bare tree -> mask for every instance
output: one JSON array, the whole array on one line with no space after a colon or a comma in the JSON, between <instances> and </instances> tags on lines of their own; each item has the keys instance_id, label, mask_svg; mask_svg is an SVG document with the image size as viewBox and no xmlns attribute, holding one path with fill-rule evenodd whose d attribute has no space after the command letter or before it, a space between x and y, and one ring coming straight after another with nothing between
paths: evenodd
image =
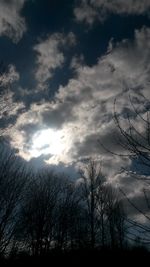
<instances>
[{"instance_id":1,"label":"bare tree","mask_svg":"<svg viewBox=\"0 0 150 267\"><path fill-rule=\"evenodd\" d=\"M94 160L90 160L89 162L80 172L82 175L82 196L86 206L87 210L87 220L89 221L90 237L91 249L95 248L95 245L99 246L102 248L109 246L110 242L112 248L119 247L123 247L124 237L124 229L125 213L123 207L119 198L119 195L115 189L113 189L111 185L109 185L101 169L101 165Z\"/></svg>"},{"instance_id":2,"label":"bare tree","mask_svg":"<svg viewBox=\"0 0 150 267\"><path fill-rule=\"evenodd\" d=\"M120 150L124 151L119 153L109 150L109 148L105 147L101 144L105 150L112 154L122 157L128 157L133 161L136 166L134 170L131 169L129 170L124 167L121 168L123 173L124 172L133 179L139 181L144 188L143 191L143 199L145 199L145 205L147 206L147 212L138 206L138 203L134 203L134 201L130 199L124 191L120 189L121 193L131 206L141 215L142 215L147 222L147 225L145 226L138 222L128 218L129 228L134 227L135 231L130 233L129 238L133 235L138 236L136 235L141 235L141 240L143 240L143 244L150 242L149 235L149 226L150 218L148 214L149 206L150 181L149 177L150 167L150 101L142 96L141 95L142 105L141 107L139 99L133 99L129 96L130 109L126 109L123 115L118 114L116 110L117 100L115 100L114 105L114 120L118 133L116 140L116 145L120 145ZM146 185L146 190L144 185L144 184Z\"/></svg>"},{"instance_id":3,"label":"bare tree","mask_svg":"<svg viewBox=\"0 0 150 267\"><path fill-rule=\"evenodd\" d=\"M59 197L59 202L57 208L56 227L56 247L60 249L64 249L70 247L73 249L74 247L78 246L77 242L80 242L79 232L79 230L81 234L80 227L82 226L80 225L80 221L82 214L82 208L80 204L80 195L76 186L76 183L70 180L70 178L64 177L62 177L62 181L61 190Z\"/></svg>"},{"instance_id":4,"label":"bare tree","mask_svg":"<svg viewBox=\"0 0 150 267\"><path fill-rule=\"evenodd\" d=\"M80 233L81 235L81 227L83 230L83 225L81 226L81 219L83 215L82 207L80 205L80 196L74 182L67 178L62 174L57 175L53 172L45 172L35 177L32 177L32 181L27 189L25 200L22 206L21 214L20 227L20 231L22 231L22 240L25 245L30 249L32 254L40 255L43 253L48 253L52 249L59 249L59 250L77 247L81 240Z\"/></svg>"},{"instance_id":5,"label":"bare tree","mask_svg":"<svg viewBox=\"0 0 150 267\"><path fill-rule=\"evenodd\" d=\"M150 109L150 105L149 101L145 98L145 104L144 104L142 112L140 112L136 106L134 104L131 97L129 97L129 100L131 105L131 109L126 111L127 112L123 115L125 119L125 121L124 119L126 125L123 125L122 122L121 116L118 115L116 109L116 101L115 99L114 108L114 120L116 127L118 130L120 134L120 139L118 135L117 141L120 146L126 153L116 153L116 155L124 156L124 157L128 156L134 159L137 159L139 164L141 164L143 168L144 167L150 168ZM111 151L111 153L115 153Z\"/></svg>"},{"instance_id":6,"label":"bare tree","mask_svg":"<svg viewBox=\"0 0 150 267\"><path fill-rule=\"evenodd\" d=\"M32 176L32 181L27 190L25 200L22 206L21 217L21 226L23 229L23 237L26 239L22 241L27 244L31 250L33 255L35 254L40 255L44 252L45 253L49 251L51 244L54 239L54 230L56 222L56 207L58 203L59 196L60 190L60 179L53 172L45 173L40 174L34 178Z\"/></svg>"},{"instance_id":7,"label":"bare tree","mask_svg":"<svg viewBox=\"0 0 150 267\"><path fill-rule=\"evenodd\" d=\"M12 154L7 155L7 154L1 151L0 174L0 254L4 254L9 247L9 251L10 250L12 243L12 241L15 235L17 229L17 225L19 217L20 206L22 199L25 186L26 182L26 172L24 167L19 164L16 157Z\"/></svg>"},{"instance_id":8,"label":"bare tree","mask_svg":"<svg viewBox=\"0 0 150 267\"><path fill-rule=\"evenodd\" d=\"M92 160L90 160L88 164L83 167L80 171L81 177L83 182L82 183L82 190L83 198L85 201L87 207L89 224L90 228L90 237L91 247L93 250L95 246L97 227L97 215L96 217L97 211L98 195L98 191L105 179L105 178L101 170L101 166L96 161Z\"/></svg>"},{"instance_id":9,"label":"bare tree","mask_svg":"<svg viewBox=\"0 0 150 267\"><path fill-rule=\"evenodd\" d=\"M123 203L120 199L118 192L113 188L109 185L108 184L105 188L104 192L105 198L105 226L107 230L107 238L110 237L110 244L112 249L116 248L123 248L123 246L125 239L125 223L126 215L124 210Z\"/></svg>"}]
</instances>

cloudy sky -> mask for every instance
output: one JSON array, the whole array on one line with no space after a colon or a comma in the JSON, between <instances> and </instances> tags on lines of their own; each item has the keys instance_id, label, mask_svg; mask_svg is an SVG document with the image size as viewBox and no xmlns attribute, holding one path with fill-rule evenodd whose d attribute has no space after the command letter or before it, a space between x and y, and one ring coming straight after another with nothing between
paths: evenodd
<instances>
[{"instance_id":1,"label":"cloudy sky","mask_svg":"<svg viewBox=\"0 0 150 267\"><path fill-rule=\"evenodd\" d=\"M107 177L117 183L128 185L126 174L118 172L122 166L133 169L135 165L131 159L118 157L107 153L100 144L101 143L115 153L123 152L121 147L116 142L118 134L113 118L114 101L116 98L116 109L125 126L126 123L125 111L131 108L129 94L140 111L144 117L143 97L150 98L150 92L149 86L150 80L150 0L55 0L0 0L0 108L0 129L9 149L13 149L21 159L37 167L42 166L52 165L57 169L66 169L71 173L81 160L91 157L99 158L103 163L103 167ZM137 183L136 190L131 190L131 195L139 192L141 187Z\"/></svg>"}]
</instances>

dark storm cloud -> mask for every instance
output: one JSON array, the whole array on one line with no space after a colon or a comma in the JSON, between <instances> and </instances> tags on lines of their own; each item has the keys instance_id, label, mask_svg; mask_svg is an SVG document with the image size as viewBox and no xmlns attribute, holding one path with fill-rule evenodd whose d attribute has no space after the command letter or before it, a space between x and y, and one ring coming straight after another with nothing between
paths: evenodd
<instances>
[{"instance_id":1,"label":"dark storm cloud","mask_svg":"<svg viewBox=\"0 0 150 267\"><path fill-rule=\"evenodd\" d=\"M72 122L76 119L75 115L73 115L72 108L72 106L67 103L64 104L66 105L59 105L59 107L55 109L50 111L50 110L43 112L41 115L43 119L42 120L44 125L49 126L52 128L56 129L60 129L65 123Z\"/></svg>"},{"instance_id":2,"label":"dark storm cloud","mask_svg":"<svg viewBox=\"0 0 150 267\"><path fill-rule=\"evenodd\" d=\"M35 122L30 123L30 122L27 124L20 125L19 130L23 133L21 134L25 134L24 148L25 150L29 150L32 144L33 140L32 141L33 137L33 136L35 133L36 132L40 130L40 126L39 123L33 123Z\"/></svg>"},{"instance_id":3,"label":"dark storm cloud","mask_svg":"<svg viewBox=\"0 0 150 267\"><path fill-rule=\"evenodd\" d=\"M111 123L109 124L107 124L107 125L104 129L100 129L100 131L96 133L90 134L89 136L87 135L84 141L80 143L75 144L75 145L77 148L78 153L77 151L78 156L83 155L81 156L86 156L86 155L90 157L90 155L99 154L107 155L107 154L111 155L111 153L121 154L125 153L125 148L124 148L120 145L123 144L123 140L124 141L122 136L118 129L116 128L115 124Z\"/></svg>"},{"instance_id":4,"label":"dark storm cloud","mask_svg":"<svg viewBox=\"0 0 150 267\"><path fill-rule=\"evenodd\" d=\"M138 208L145 214L147 214L149 211L149 209L147 201L145 197L145 193L147 197L149 200L150 195L149 190L147 190L143 188L141 191L141 194L138 194L132 197L131 198L132 203ZM138 212L138 211L135 210L135 212L139 213Z\"/></svg>"},{"instance_id":5,"label":"dark storm cloud","mask_svg":"<svg viewBox=\"0 0 150 267\"><path fill-rule=\"evenodd\" d=\"M82 88L82 92L78 89L78 85L80 85L74 80L70 80L70 84L74 85L72 89L68 87L60 87L59 90L58 94L56 94L54 104L50 107L46 108L46 111L42 112L41 115L43 119L43 123L48 126L60 129L66 122L66 124L72 122L72 123L78 121L79 119L80 114L76 114L74 109L79 106L83 104L81 103L88 102L90 98L91 99L93 98L92 91L93 90L89 87ZM78 92L76 94L74 90L78 90ZM73 90L72 91L68 92L69 89Z\"/></svg>"},{"instance_id":6,"label":"dark storm cloud","mask_svg":"<svg viewBox=\"0 0 150 267\"><path fill-rule=\"evenodd\" d=\"M22 109L18 110L16 114L7 116L7 114L3 114L5 115L0 119L0 129L4 131L4 133L6 128L8 131L9 127L13 126L16 122L18 117L19 114L20 116L21 110Z\"/></svg>"}]
</instances>

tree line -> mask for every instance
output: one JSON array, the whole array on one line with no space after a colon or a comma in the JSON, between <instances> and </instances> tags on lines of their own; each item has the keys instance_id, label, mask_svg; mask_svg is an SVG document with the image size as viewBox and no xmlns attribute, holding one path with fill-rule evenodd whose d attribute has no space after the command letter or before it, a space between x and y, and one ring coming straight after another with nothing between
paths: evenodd
<instances>
[{"instance_id":1,"label":"tree line","mask_svg":"<svg viewBox=\"0 0 150 267\"><path fill-rule=\"evenodd\" d=\"M123 205L118 193L107 181L101 170L100 166L93 160L86 164L80 169L80 179L75 181L71 179L64 174L57 174L52 171L42 171L35 175L31 172L27 172L23 166L19 166L18 162L13 155L5 156L1 157L0 187L0 256L16 253L25 252L31 255L41 255L46 254L53 250L63 251L67 250L105 248L105 247L113 249L118 248L122 248L125 244L125 221L126 217Z\"/></svg>"}]
</instances>

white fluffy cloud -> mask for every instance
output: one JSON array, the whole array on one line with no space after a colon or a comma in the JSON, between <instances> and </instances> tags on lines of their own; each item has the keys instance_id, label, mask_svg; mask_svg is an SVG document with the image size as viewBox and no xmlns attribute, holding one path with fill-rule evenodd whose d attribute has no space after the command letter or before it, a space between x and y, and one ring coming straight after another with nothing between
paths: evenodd
<instances>
[{"instance_id":1,"label":"white fluffy cloud","mask_svg":"<svg viewBox=\"0 0 150 267\"><path fill-rule=\"evenodd\" d=\"M19 41L22 38L23 34L26 30L26 28L25 19L22 17L21 12L22 9L26 0L1 0L0 3L0 33L1 37L3 35L7 36L12 39L15 43Z\"/></svg>"},{"instance_id":2,"label":"white fluffy cloud","mask_svg":"<svg viewBox=\"0 0 150 267\"><path fill-rule=\"evenodd\" d=\"M110 14L122 14L133 15L150 14L150 1L148 0L142 0L144 1L138 0L130 0L126 1L122 0L82 0L79 2L81 2L79 6L75 7L74 12L76 19L80 22L84 22L89 24L93 24L93 22L97 19L101 21L101 22L105 20Z\"/></svg>"},{"instance_id":3,"label":"white fluffy cloud","mask_svg":"<svg viewBox=\"0 0 150 267\"><path fill-rule=\"evenodd\" d=\"M53 102L45 102L38 105L32 105L29 111L19 117L14 127L13 133L12 144L17 148L23 148L20 152L22 156L30 158L30 148L25 145L29 144L34 132L38 129L44 129L51 128L62 133L62 137L66 143L66 147L63 154L59 156L55 155L55 163L63 162L66 164L73 161L77 161L87 156L100 156L105 159L107 163L106 169L110 177L119 169L122 163L117 157L112 160L111 156L108 163L108 158L105 151L98 144L98 138L102 141L105 146L109 145L109 149L112 149L118 152L121 148L115 144L113 132L117 138L117 132L112 120L114 99L117 98L117 110L122 117L124 110L130 106L127 90L129 89L134 97L146 92L148 95L150 68L150 29L146 28L135 31L135 37L133 41L124 40L117 44L110 43L107 54L100 58L97 64L91 67L85 65L75 64L74 66L76 73L74 78L70 79L66 86L61 86L55 96ZM54 68L62 62L58 60L59 63L53 63ZM116 168L107 168L112 164ZM50 157L49 163L54 163ZM132 162L126 161L127 166ZM51 72L47 74L52 75Z\"/></svg>"},{"instance_id":4,"label":"white fluffy cloud","mask_svg":"<svg viewBox=\"0 0 150 267\"><path fill-rule=\"evenodd\" d=\"M37 54L37 65L35 75L36 79L39 83L42 87L44 83L53 76L54 70L59 67L60 68L63 64L65 60L63 49L66 44L69 48L69 46L74 44L75 42L75 38L74 34L71 32L66 36L62 35L64 34L56 33L50 36L44 40L42 40L37 44L33 48Z\"/></svg>"},{"instance_id":5,"label":"white fluffy cloud","mask_svg":"<svg viewBox=\"0 0 150 267\"><path fill-rule=\"evenodd\" d=\"M7 70L3 70L3 68L0 75L0 123L1 121L0 136L1 134L5 134L9 135L10 133L10 129L15 122L18 116L18 111L22 112L21 111L21 109L24 108L24 104L22 102L16 103L13 98L14 97L14 93L11 91L11 87L13 83L19 80L19 74L16 70L15 66L10 64L9 66L8 64Z\"/></svg>"},{"instance_id":6,"label":"white fluffy cloud","mask_svg":"<svg viewBox=\"0 0 150 267\"><path fill-rule=\"evenodd\" d=\"M1 72L3 73L0 74L0 87L7 87L14 82L18 80L19 80L19 74L16 70L15 66L11 64L8 66L8 70L6 72L5 70Z\"/></svg>"}]
</instances>

